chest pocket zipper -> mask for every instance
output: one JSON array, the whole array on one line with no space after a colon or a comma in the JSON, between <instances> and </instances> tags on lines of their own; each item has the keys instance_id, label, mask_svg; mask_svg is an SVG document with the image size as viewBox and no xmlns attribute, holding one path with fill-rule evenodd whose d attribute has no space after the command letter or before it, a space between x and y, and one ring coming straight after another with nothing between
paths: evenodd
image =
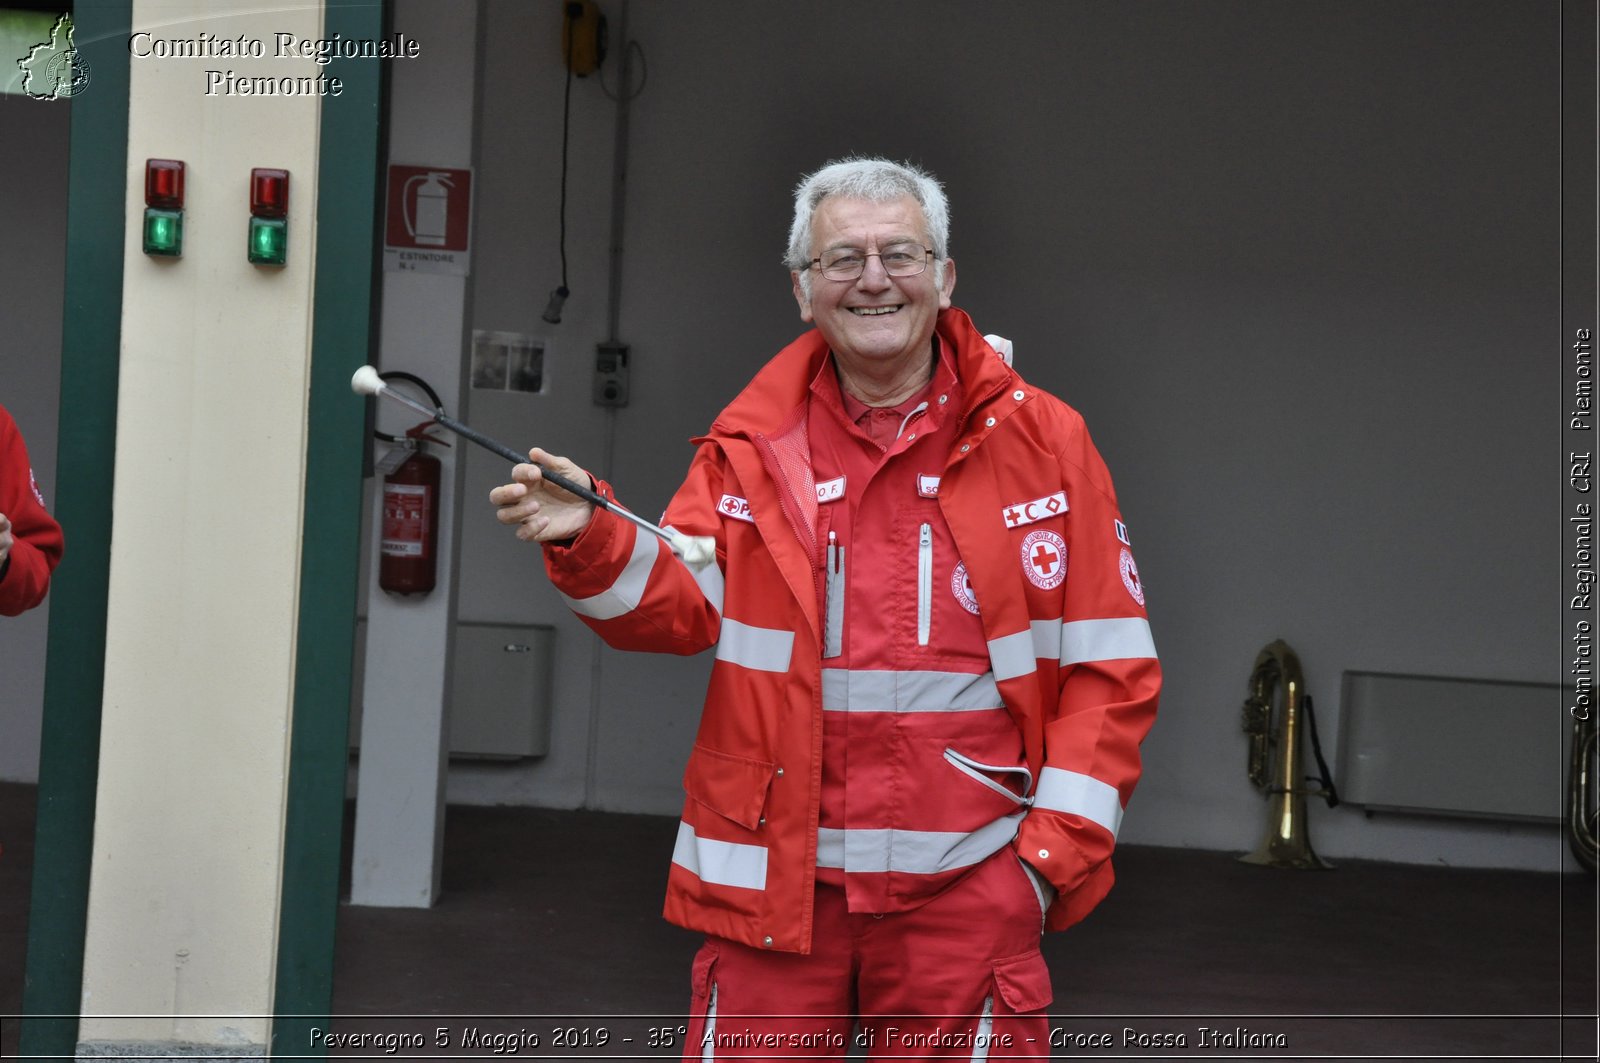
<instances>
[{"instance_id":1,"label":"chest pocket zipper","mask_svg":"<svg viewBox=\"0 0 1600 1063\"><path fill-rule=\"evenodd\" d=\"M930 524L924 523L920 526L918 549L918 600L917 613L918 645L928 646L931 630L933 553L932 529Z\"/></svg>"}]
</instances>

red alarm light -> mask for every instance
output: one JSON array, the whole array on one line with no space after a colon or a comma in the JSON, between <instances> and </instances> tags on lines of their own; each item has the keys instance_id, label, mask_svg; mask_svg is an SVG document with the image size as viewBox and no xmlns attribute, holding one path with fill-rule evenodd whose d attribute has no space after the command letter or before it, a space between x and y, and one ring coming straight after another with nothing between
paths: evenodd
<instances>
[{"instance_id":1,"label":"red alarm light","mask_svg":"<svg viewBox=\"0 0 1600 1063\"><path fill-rule=\"evenodd\" d=\"M251 170L250 193L250 213L255 218L286 218L288 207L290 173L285 169L255 168Z\"/></svg>"},{"instance_id":2,"label":"red alarm light","mask_svg":"<svg viewBox=\"0 0 1600 1063\"><path fill-rule=\"evenodd\" d=\"M182 210L184 203L184 187L185 165L183 161L163 159L146 159L145 200L147 206L167 210Z\"/></svg>"}]
</instances>

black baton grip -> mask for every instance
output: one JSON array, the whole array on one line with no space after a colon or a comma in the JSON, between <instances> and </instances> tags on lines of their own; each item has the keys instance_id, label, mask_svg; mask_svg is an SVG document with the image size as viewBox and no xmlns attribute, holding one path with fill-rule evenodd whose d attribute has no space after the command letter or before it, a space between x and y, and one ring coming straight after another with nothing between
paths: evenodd
<instances>
[{"instance_id":1,"label":"black baton grip","mask_svg":"<svg viewBox=\"0 0 1600 1063\"><path fill-rule=\"evenodd\" d=\"M527 455L519 452L442 413L435 413L434 420L439 424L501 457L518 464L536 464L546 481L603 509L611 509L613 504L589 488L582 486L559 474L551 471L541 464L529 462Z\"/></svg>"}]
</instances>

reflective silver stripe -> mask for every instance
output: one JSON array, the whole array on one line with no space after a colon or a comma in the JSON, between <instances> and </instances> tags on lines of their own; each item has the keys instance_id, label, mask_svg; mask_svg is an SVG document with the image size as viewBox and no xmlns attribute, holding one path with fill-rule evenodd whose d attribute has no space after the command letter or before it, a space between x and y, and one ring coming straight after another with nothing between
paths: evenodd
<instances>
[{"instance_id":1,"label":"reflective silver stripe","mask_svg":"<svg viewBox=\"0 0 1600 1063\"><path fill-rule=\"evenodd\" d=\"M1001 681L1033 673L1038 659L1057 660L1064 666L1093 661L1157 657L1148 621L1140 617L1081 620L1064 623L1059 620L1032 621L1028 630L988 641L988 649L995 676Z\"/></svg>"},{"instance_id":2,"label":"reflective silver stripe","mask_svg":"<svg viewBox=\"0 0 1600 1063\"><path fill-rule=\"evenodd\" d=\"M818 867L838 868L850 873L890 872L929 875L977 864L1007 844L1016 836L1022 812L992 821L973 832L943 832L894 829L854 829L818 828Z\"/></svg>"},{"instance_id":3,"label":"reflective silver stripe","mask_svg":"<svg viewBox=\"0 0 1600 1063\"><path fill-rule=\"evenodd\" d=\"M1060 660L1063 665L1105 660L1157 657L1148 621L1140 617L1130 617L1076 621L1062 624L1060 643Z\"/></svg>"},{"instance_id":4,"label":"reflective silver stripe","mask_svg":"<svg viewBox=\"0 0 1600 1063\"><path fill-rule=\"evenodd\" d=\"M1022 790L1025 795L1032 788L1032 772L1025 766L990 765L979 762L947 747L943 753L944 758L956 768L976 781L1020 806L1032 805L1032 798L1020 796L979 772L986 771L998 774L1020 774L1022 778Z\"/></svg>"},{"instance_id":5,"label":"reflective silver stripe","mask_svg":"<svg viewBox=\"0 0 1600 1063\"><path fill-rule=\"evenodd\" d=\"M1083 817L1102 826L1116 838L1124 812L1119 793L1115 787L1084 774L1046 766L1041 773L1039 785L1034 797L1034 808L1050 810Z\"/></svg>"},{"instance_id":6,"label":"reflective silver stripe","mask_svg":"<svg viewBox=\"0 0 1600 1063\"><path fill-rule=\"evenodd\" d=\"M694 575L694 581L711 605L718 613L722 612L722 593L723 589L722 568L713 559L711 564L698 568L690 568L690 575ZM668 524L661 528L662 532L677 533L677 529ZM683 558L673 554L682 562Z\"/></svg>"},{"instance_id":7,"label":"reflective silver stripe","mask_svg":"<svg viewBox=\"0 0 1600 1063\"><path fill-rule=\"evenodd\" d=\"M723 574L719 565L714 562L697 569L690 567L690 571L705 598L720 615L722 609L725 583ZM677 530L668 524L662 529L673 534Z\"/></svg>"},{"instance_id":8,"label":"reflective silver stripe","mask_svg":"<svg viewBox=\"0 0 1600 1063\"><path fill-rule=\"evenodd\" d=\"M672 862L681 866L707 883L759 890L765 889L768 851L765 847L720 841L698 837L690 824L680 821Z\"/></svg>"},{"instance_id":9,"label":"reflective silver stripe","mask_svg":"<svg viewBox=\"0 0 1600 1063\"><path fill-rule=\"evenodd\" d=\"M1001 709L1003 704L993 673L972 674L952 672L822 669L822 702L824 710L847 711L939 712L946 711L973 711Z\"/></svg>"},{"instance_id":10,"label":"reflective silver stripe","mask_svg":"<svg viewBox=\"0 0 1600 1063\"><path fill-rule=\"evenodd\" d=\"M1031 621L1028 630L989 641L987 645L995 676L1000 680L1011 679L1032 673L1037 670L1036 659L1055 659L1059 654L1062 623L1059 619Z\"/></svg>"},{"instance_id":11,"label":"reflective silver stripe","mask_svg":"<svg viewBox=\"0 0 1600 1063\"><path fill-rule=\"evenodd\" d=\"M1029 632L1036 659L1055 659L1059 654L1062 624L1061 619L1050 619L1030 622Z\"/></svg>"},{"instance_id":12,"label":"reflective silver stripe","mask_svg":"<svg viewBox=\"0 0 1600 1063\"><path fill-rule=\"evenodd\" d=\"M988 641L987 645L994 676L999 682L1030 674L1037 669L1031 632L1023 631Z\"/></svg>"},{"instance_id":13,"label":"reflective silver stripe","mask_svg":"<svg viewBox=\"0 0 1600 1063\"><path fill-rule=\"evenodd\" d=\"M724 576L719 566L713 563L693 572L696 583L708 602L720 614L723 606L724 590Z\"/></svg>"},{"instance_id":14,"label":"reflective silver stripe","mask_svg":"<svg viewBox=\"0 0 1600 1063\"><path fill-rule=\"evenodd\" d=\"M635 543L629 560L611 587L592 597L576 599L562 593L562 597L574 612L598 620L607 620L630 613L637 608L645 592L647 581L659 552L658 538L637 528Z\"/></svg>"},{"instance_id":15,"label":"reflective silver stripe","mask_svg":"<svg viewBox=\"0 0 1600 1063\"><path fill-rule=\"evenodd\" d=\"M755 627L724 617L716 650L716 658L755 670L785 673L790 667L794 637L793 631Z\"/></svg>"}]
</instances>

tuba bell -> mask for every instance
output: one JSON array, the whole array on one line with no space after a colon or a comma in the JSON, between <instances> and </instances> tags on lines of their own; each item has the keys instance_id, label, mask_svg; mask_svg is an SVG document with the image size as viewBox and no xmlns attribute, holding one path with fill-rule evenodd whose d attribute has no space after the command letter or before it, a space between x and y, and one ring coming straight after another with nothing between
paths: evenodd
<instances>
[{"instance_id":1,"label":"tuba bell","mask_svg":"<svg viewBox=\"0 0 1600 1063\"><path fill-rule=\"evenodd\" d=\"M1307 834L1305 803L1306 795L1322 796L1332 808L1339 800L1318 743L1312 707L1297 654L1282 640L1275 640L1258 654L1248 685L1250 693L1243 706L1243 729L1249 737L1247 770L1251 783L1269 797L1269 817L1265 838L1256 850L1240 858L1243 863L1297 869L1323 869L1332 867L1314 853ZM1319 788L1308 788L1301 766L1303 737L1308 731L1320 771Z\"/></svg>"},{"instance_id":2,"label":"tuba bell","mask_svg":"<svg viewBox=\"0 0 1600 1063\"><path fill-rule=\"evenodd\" d=\"M1568 780L1568 804L1566 822L1569 844L1574 855L1591 874L1596 872L1600 841L1597 837L1597 825L1600 821L1596 790L1597 752L1596 723L1592 712L1581 716L1574 716L1571 759Z\"/></svg>"}]
</instances>

